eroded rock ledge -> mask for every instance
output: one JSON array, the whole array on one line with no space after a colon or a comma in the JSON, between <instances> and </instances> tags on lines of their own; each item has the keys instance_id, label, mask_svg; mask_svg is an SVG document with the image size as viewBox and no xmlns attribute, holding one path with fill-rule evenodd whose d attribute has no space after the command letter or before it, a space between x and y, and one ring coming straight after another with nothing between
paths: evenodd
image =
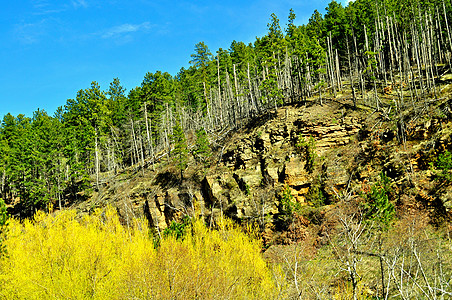
<instances>
[{"instance_id":1,"label":"eroded rock ledge","mask_svg":"<svg viewBox=\"0 0 452 300\"><path fill-rule=\"evenodd\" d=\"M81 209L87 211L96 206L113 203L126 221L131 216L145 216L149 221L151 226L162 230L185 214L197 214L212 223L221 213L239 221L250 220L272 222L277 220L281 213L281 191L288 187L295 201L303 205L309 204L312 193L320 191L327 202L334 202L340 192L356 189L374 179L383 170L396 184L399 190L411 189L433 201L439 201L448 210L451 206L450 187L440 196L433 198L429 193L430 186L421 180L414 183L414 176L424 176L428 170L428 157L435 154L435 149L444 148L451 144L452 124L432 119L427 122L404 123L407 143L403 148L397 138L400 130L395 126L382 126L378 114L363 113L358 110L347 110L335 102L323 106L315 105L308 107L283 107L275 114L261 121L255 126L251 124L235 133L221 144L208 171L196 170L196 163L192 160L186 172L188 178L181 183L176 171L169 166L154 172L147 170L147 176L142 176L137 172L127 180L118 180L114 189L108 188L93 196L90 204ZM316 156L314 167L308 168L305 154L297 146L298 141L311 138L315 140L314 152Z\"/></svg>"}]
</instances>

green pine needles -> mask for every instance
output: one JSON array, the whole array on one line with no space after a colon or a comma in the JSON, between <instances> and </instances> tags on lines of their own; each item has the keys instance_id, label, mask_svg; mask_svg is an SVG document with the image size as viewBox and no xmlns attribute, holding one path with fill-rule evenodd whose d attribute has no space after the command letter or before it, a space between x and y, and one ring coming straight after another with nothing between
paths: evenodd
<instances>
[{"instance_id":1,"label":"green pine needles","mask_svg":"<svg viewBox=\"0 0 452 300\"><path fill-rule=\"evenodd\" d=\"M165 237L172 236L176 238L177 239L183 239L184 237L187 233L191 225L191 219L187 216L185 216L181 221L181 222L172 221L170 225L163 232L163 236Z\"/></svg>"},{"instance_id":2,"label":"green pine needles","mask_svg":"<svg viewBox=\"0 0 452 300\"><path fill-rule=\"evenodd\" d=\"M431 168L432 168L437 180L449 182L452 182L452 173L450 172L452 168L452 153L446 150L443 154L440 154L434 162L430 163Z\"/></svg>"},{"instance_id":3,"label":"green pine needles","mask_svg":"<svg viewBox=\"0 0 452 300\"><path fill-rule=\"evenodd\" d=\"M174 144L174 148L172 152L174 159L176 163L176 167L180 170L181 180L183 180L183 173L186 168L188 164L188 151L187 142L184 131L178 119L176 119L175 126L173 127L173 131L172 140Z\"/></svg>"},{"instance_id":4,"label":"green pine needles","mask_svg":"<svg viewBox=\"0 0 452 300\"><path fill-rule=\"evenodd\" d=\"M207 134L204 128L201 128L196 131L196 147L194 151L195 157L196 160L202 163L203 163L204 167L208 167L208 160L211 156L212 155L210 145Z\"/></svg>"},{"instance_id":5,"label":"green pine needles","mask_svg":"<svg viewBox=\"0 0 452 300\"><path fill-rule=\"evenodd\" d=\"M298 138L298 142L296 146L300 154L302 154L306 160L306 163L305 168L308 173L312 173L314 170L315 165L317 157L317 155L315 149L316 147L314 138L311 136L307 139L300 134Z\"/></svg>"},{"instance_id":6,"label":"green pine needles","mask_svg":"<svg viewBox=\"0 0 452 300\"><path fill-rule=\"evenodd\" d=\"M301 207L301 204L295 200L294 196L293 196L289 186L287 183L281 193L280 208L281 215L279 216L279 220L286 224L290 224L293 220L295 213L300 211Z\"/></svg>"},{"instance_id":7,"label":"green pine needles","mask_svg":"<svg viewBox=\"0 0 452 300\"><path fill-rule=\"evenodd\" d=\"M381 229L385 230L389 228L395 216L395 208L394 204L390 202L389 195L392 190L390 186L390 179L383 173L381 173L379 181L371 187L370 191L364 194L365 201L364 205L365 215L368 220L375 221Z\"/></svg>"}]
</instances>

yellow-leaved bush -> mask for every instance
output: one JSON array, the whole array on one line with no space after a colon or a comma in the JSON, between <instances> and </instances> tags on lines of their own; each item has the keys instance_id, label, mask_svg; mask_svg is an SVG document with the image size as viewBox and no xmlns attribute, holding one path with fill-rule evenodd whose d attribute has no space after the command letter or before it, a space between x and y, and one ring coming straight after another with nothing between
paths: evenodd
<instances>
[{"instance_id":1,"label":"yellow-leaved bush","mask_svg":"<svg viewBox=\"0 0 452 300\"><path fill-rule=\"evenodd\" d=\"M273 299L276 288L270 271L260 254L260 244L258 240L249 237L227 220L220 221L219 230L210 230L200 221L195 221L183 240L177 240L171 236L163 238L157 248L149 237L146 222L135 220L133 226L126 228L120 224L119 219L113 208L109 208L78 220L75 211L69 210L53 215L38 213L33 221L23 221L11 220L6 241L7 255L2 258L0 268L0 297L4 299L260 299Z\"/></svg>"}]
</instances>

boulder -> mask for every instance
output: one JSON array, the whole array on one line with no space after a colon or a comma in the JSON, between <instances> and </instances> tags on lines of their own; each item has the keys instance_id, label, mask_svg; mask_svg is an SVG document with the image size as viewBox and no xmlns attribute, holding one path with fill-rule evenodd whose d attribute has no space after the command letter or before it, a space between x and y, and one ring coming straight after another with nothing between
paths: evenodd
<instances>
[{"instance_id":1,"label":"boulder","mask_svg":"<svg viewBox=\"0 0 452 300\"><path fill-rule=\"evenodd\" d=\"M450 187L447 187L445 192L441 194L439 198L443 205L446 211L449 212L452 210L452 186L448 186Z\"/></svg>"},{"instance_id":2,"label":"boulder","mask_svg":"<svg viewBox=\"0 0 452 300\"><path fill-rule=\"evenodd\" d=\"M220 184L220 181L221 177L217 175L213 175L215 176L206 176L202 183L205 196L206 196L205 203L208 206L213 206L215 202L219 202L219 201L221 197L222 190L223 190Z\"/></svg>"},{"instance_id":3,"label":"boulder","mask_svg":"<svg viewBox=\"0 0 452 300\"><path fill-rule=\"evenodd\" d=\"M281 176L284 180L289 186L302 186L308 184L312 181L312 175L308 173L305 169L305 161L300 157L292 157L289 161L285 163Z\"/></svg>"}]
</instances>

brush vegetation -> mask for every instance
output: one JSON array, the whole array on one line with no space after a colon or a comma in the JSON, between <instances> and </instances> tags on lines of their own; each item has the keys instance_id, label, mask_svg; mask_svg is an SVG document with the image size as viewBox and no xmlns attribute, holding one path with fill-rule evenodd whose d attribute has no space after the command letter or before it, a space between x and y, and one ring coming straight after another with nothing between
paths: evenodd
<instances>
[{"instance_id":1,"label":"brush vegetation","mask_svg":"<svg viewBox=\"0 0 452 300\"><path fill-rule=\"evenodd\" d=\"M108 208L78 219L75 210L67 210L54 215L39 213L33 219L22 222L11 220L5 242L7 253L1 260L0 279L0 298L5 299L264 299L271 299L275 297L278 290L272 278L272 274L260 254L261 246L258 240L250 237L227 220L220 220L216 230L210 230L199 220L193 221L182 239L168 233L156 244L145 222L136 219L127 227L122 226L114 209Z\"/></svg>"}]
</instances>

